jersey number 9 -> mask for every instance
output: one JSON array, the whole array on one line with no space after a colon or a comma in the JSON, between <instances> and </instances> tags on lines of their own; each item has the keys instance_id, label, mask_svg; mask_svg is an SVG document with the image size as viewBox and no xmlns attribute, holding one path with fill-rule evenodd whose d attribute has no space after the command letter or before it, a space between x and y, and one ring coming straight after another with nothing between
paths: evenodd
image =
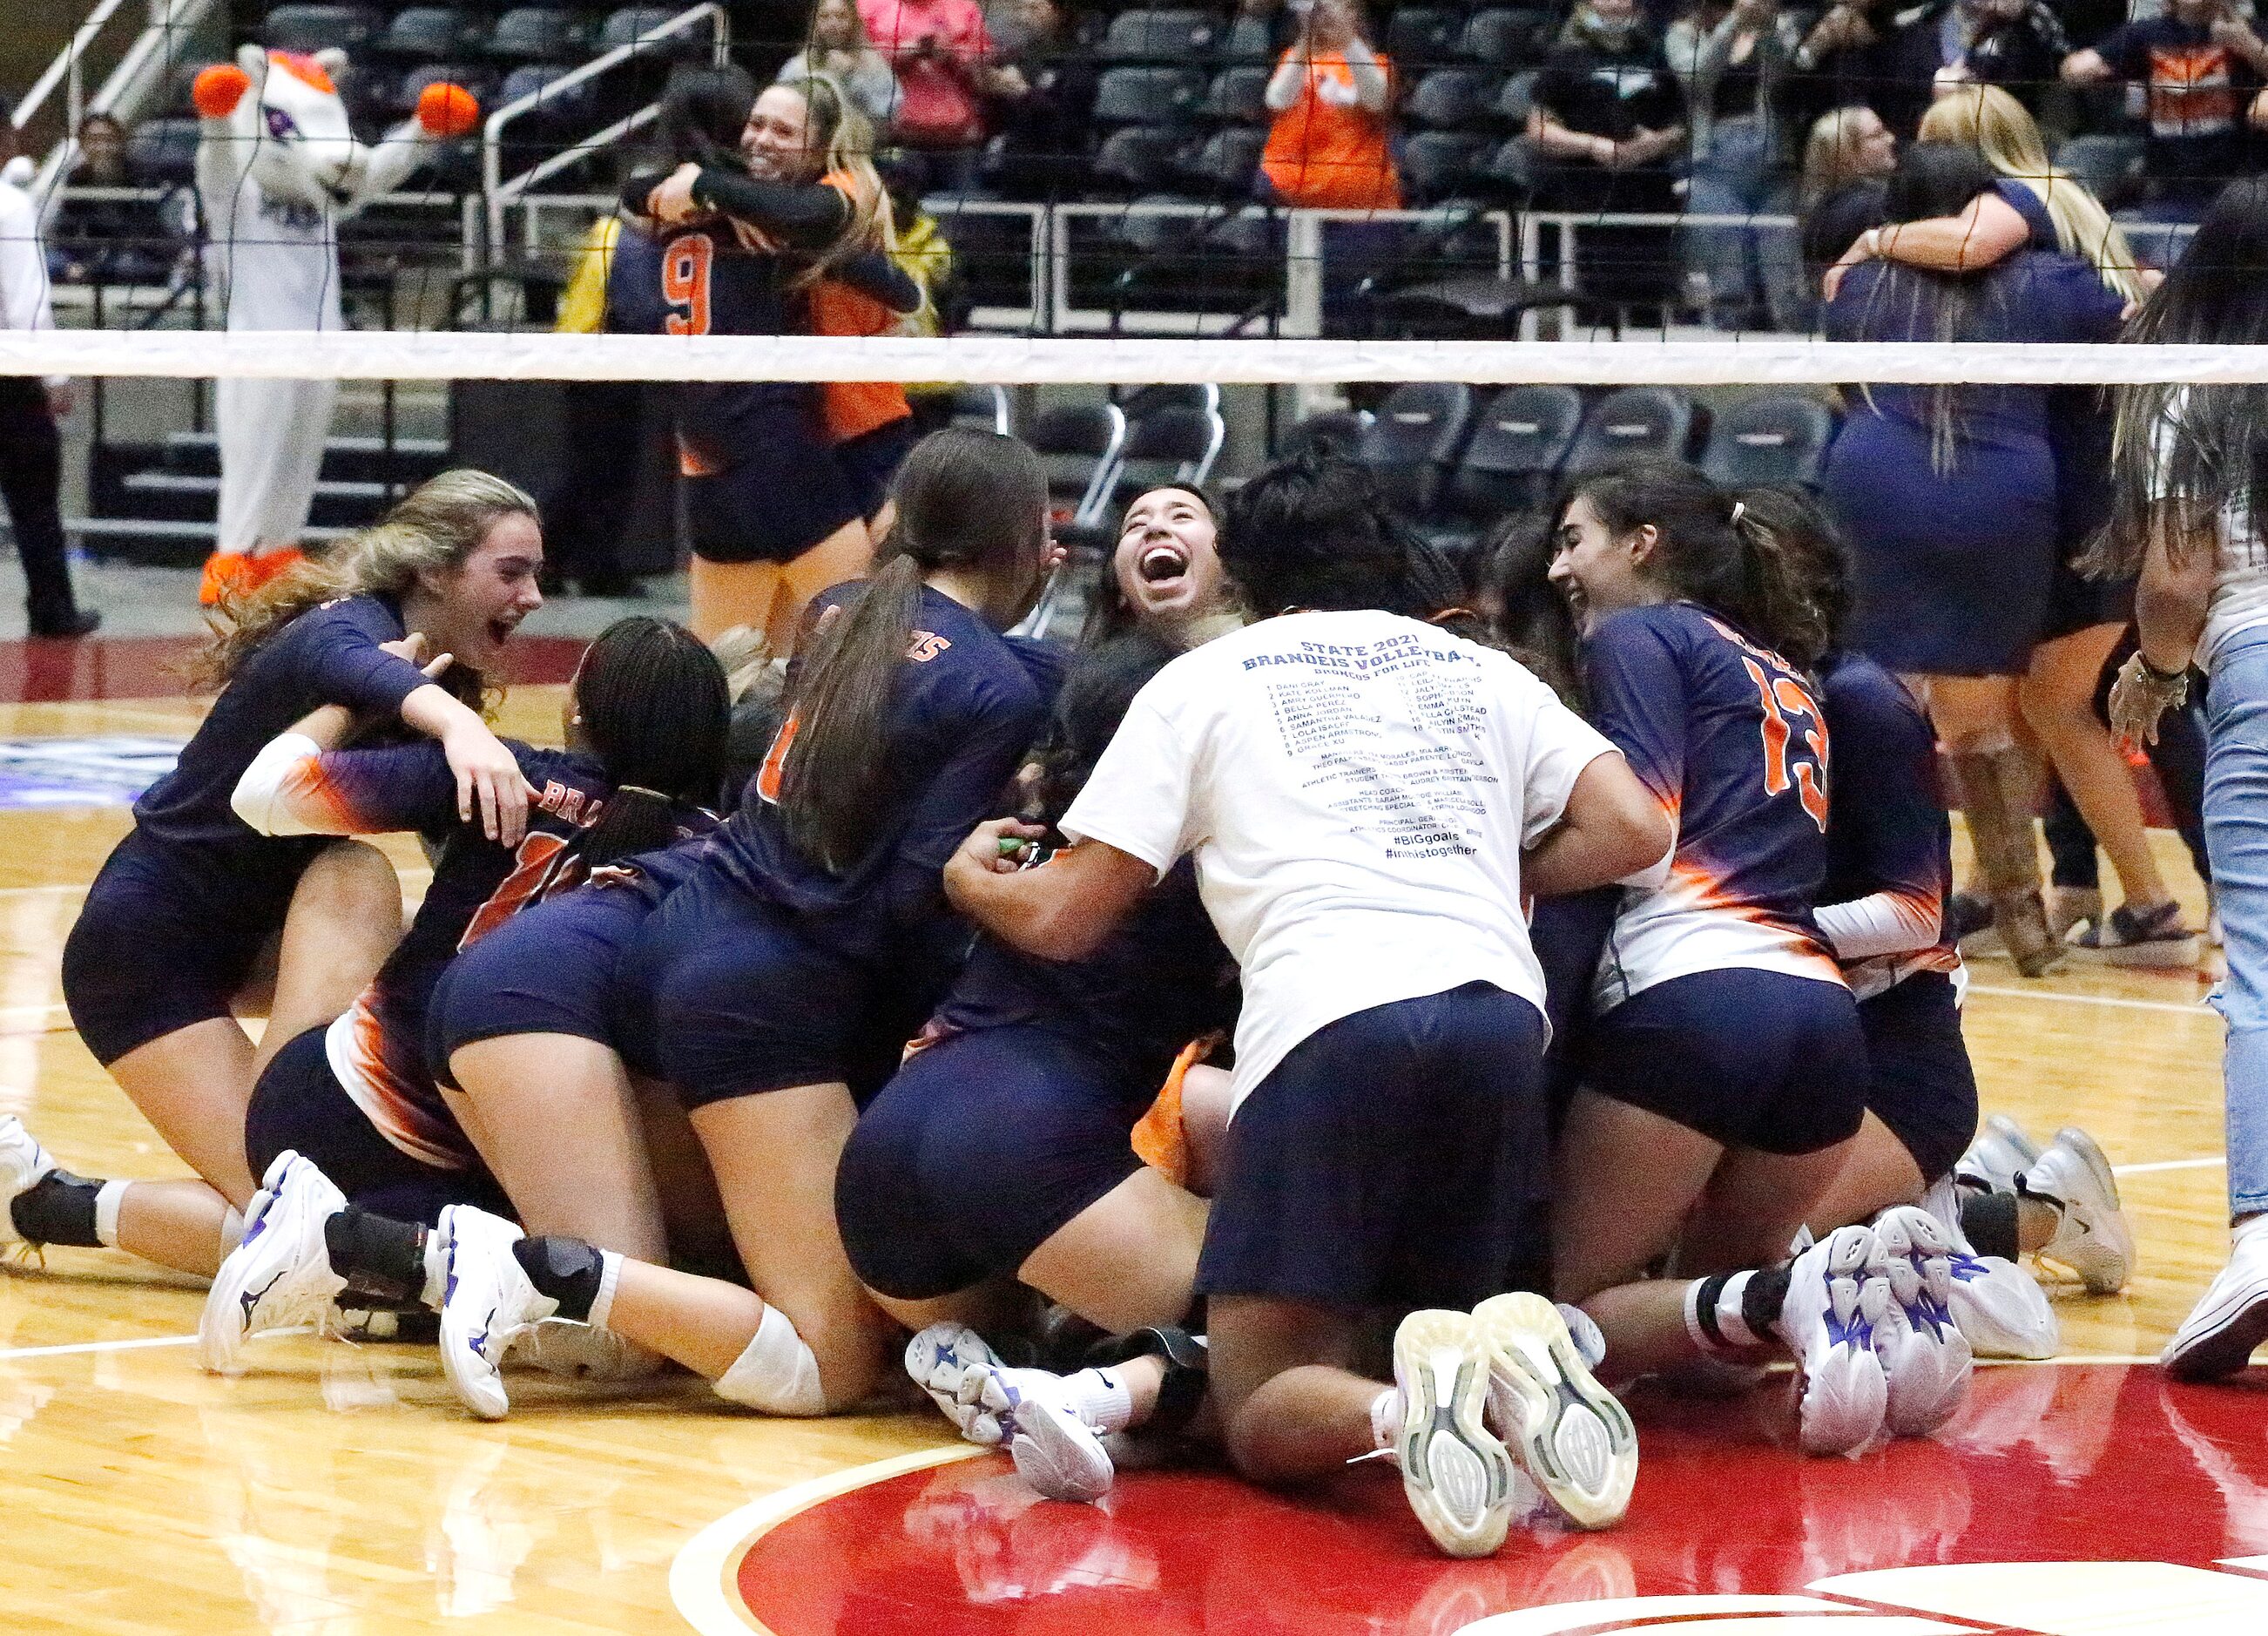
<instances>
[{"instance_id":1,"label":"jersey number 9","mask_svg":"<svg viewBox=\"0 0 2268 1636\"><path fill-rule=\"evenodd\" d=\"M1762 704L1766 794L1777 796L1791 787L1791 774L1803 807L1823 833L1828 822L1827 771L1829 744L1824 723L1815 699L1799 682L1787 676L1772 676L1753 659L1743 657L1742 662L1759 692ZM1790 716L1802 722L1800 744L1795 743Z\"/></svg>"},{"instance_id":2,"label":"jersey number 9","mask_svg":"<svg viewBox=\"0 0 2268 1636\"><path fill-rule=\"evenodd\" d=\"M714 244L707 233L689 233L674 240L666 248L662 265L662 291L666 301L673 306L686 309L682 314L674 312L666 317L666 331L672 335L706 335L711 328L711 276Z\"/></svg>"}]
</instances>

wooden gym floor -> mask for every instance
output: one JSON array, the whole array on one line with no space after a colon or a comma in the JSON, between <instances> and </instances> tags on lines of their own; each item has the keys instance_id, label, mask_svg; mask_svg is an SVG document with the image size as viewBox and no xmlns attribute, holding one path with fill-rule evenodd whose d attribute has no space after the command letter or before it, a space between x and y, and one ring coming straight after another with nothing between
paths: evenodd
<instances>
[{"instance_id":1,"label":"wooden gym floor","mask_svg":"<svg viewBox=\"0 0 2268 1636\"><path fill-rule=\"evenodd\" d=\"M64 1249L0 1271L0 1622L10 1632L266 1632L308 1636L429 1630L674 1632L718 1620L673 1602L671 1565L701 1530L769 1493L951 1442L935 1416L902 1411L814 1423L775 1422L729 1409L689 1383L599 1402L524 1383L509 1422L482 1426L457 1409L429 1352L282 1338L256 1347L254 1372L232 1382L200 1374L188 1349L202 1289L121 1254ZM2025 984L2002 962L1976 965L1967 1027L1989 1110L2013 1113L2043 1139L2066 1121L2088 1127L2116 1162L2141 1246L2141 1271L2125 1296L2103 1301L2058 1290L2067 1352L2117 1367L2154 1352L2222 1258L2219 1022L2197 976L2080 971ZM75 1038L59 1003L57 958L82 891L127 820L117 807L0 811L0 1111L18 1112L63 1165L85 1174L150 1178L183 1172ZM164 697L0 705L0 740L186 734L195 707ZM1042 1618L1051 1579L968 1601L1023 1609L1013 1628L1071 1632L1117 1623ZM505 707L512 731L556 739L559 689L523 688ZM858 1632L892 1625L837 1600L796 1627ZM2201 925L2197 884L2169 836L2160 837ZM413 899L425 879L414 846L393 851ZM2268 1446L2254 1430L2243 1463L2268 1483ZM1448 1632L1465 1619L1443 1608L1407 1626ZM1602 1593L1560 1583L1543 1600ZM929 1628L994 1628L972 1616Z\"/></svg>"}]
</instances>

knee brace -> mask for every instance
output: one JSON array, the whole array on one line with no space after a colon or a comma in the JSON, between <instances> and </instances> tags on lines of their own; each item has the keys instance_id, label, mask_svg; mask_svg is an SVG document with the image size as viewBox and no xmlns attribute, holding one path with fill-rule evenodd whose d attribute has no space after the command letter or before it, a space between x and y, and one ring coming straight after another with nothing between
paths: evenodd
<instances>
[{"instance_id":1,"label":"knee brace","mask_svg":"<svg viewBox=\"0 0 2268 1636\"><path fill-rule=\"evenodd\" d=\"M776 1415L814 1418L828 1412L814 1356L778 1308L768 1305L755 1337L723 1376L714 1382L714 1389L725 1399Z\"/></svg>"}]
</instances>

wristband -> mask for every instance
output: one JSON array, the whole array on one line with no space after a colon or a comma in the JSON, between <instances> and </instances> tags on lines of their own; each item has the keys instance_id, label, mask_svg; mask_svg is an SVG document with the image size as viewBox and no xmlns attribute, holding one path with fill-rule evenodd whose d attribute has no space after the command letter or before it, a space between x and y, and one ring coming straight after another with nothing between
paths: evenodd
<instances>
[{"instance_id":1,"label":"wristband","mask_svg":"<svg viewBox=\"0 0 2268 1636\"><path fill-rule=\"evenodd\" d=\"M2170 670L2161 670L2150 660L2146 654L2138 648L2135 656L2143 670L2152 680L2163 686L2169 686L2186 680L2189 669L2187 665Z\"/></svg>"}]
</instances>

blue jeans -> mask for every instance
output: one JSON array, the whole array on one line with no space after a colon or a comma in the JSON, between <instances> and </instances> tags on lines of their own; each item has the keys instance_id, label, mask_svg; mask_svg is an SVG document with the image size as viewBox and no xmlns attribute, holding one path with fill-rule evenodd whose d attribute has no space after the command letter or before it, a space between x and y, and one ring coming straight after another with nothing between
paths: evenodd
<instances>
[{"instance_id":1,"label":"blue jeans","mask_svg":"<svg viewBox=\"0 0 2268 1636\"><path fill-rule=\"evenodd\" d=\"M1772 328L1807 330L1808 326L1796 232L1792 227L1690 227L1684 235L1688 271L1706 273L1711 291L1710 321L1719 328ZM1688 211L1708 215L1793 214L1793 189L1773 160L1767 127L1754 117L1723 120L1712 129L1708 151L1695 158L1689 182Z\"/></svg>"},{"instance_id":2,"label":"blue jeans","mask_svg":"<svg viewBox=\"0 0 2268 1636\"><path fill-rule=\"evenodd\" d=\"M2229 972L2214 1001L2228 1025L2224 1063L2228 1190L2232 1216L2268 1211L2268 625L2231 637L2213 665L2207 707L2207 748L2204 801L2205 829Z\"/></svg>"}]
</instances>

